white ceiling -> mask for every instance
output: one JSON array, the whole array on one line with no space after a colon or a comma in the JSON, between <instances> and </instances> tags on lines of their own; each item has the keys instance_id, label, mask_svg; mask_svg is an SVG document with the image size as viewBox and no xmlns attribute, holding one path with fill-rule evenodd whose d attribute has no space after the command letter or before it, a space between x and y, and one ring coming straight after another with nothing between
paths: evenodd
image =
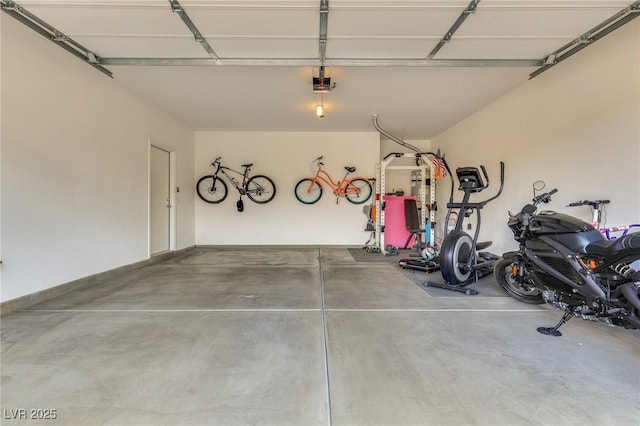
<instances>
[{"instance_id":1,"label":"white ceiling","mask_svg":"<svg viewBox=\"0 0 640 426\"><path fill-rule=\"evenodd\" d=\"M199 130L290 131L372 131L371 114L378 114L383 127L407 139L426 139L432 137L525 81L537 67L449 67L415 66L426 58L469 4L468 0L330 0L327 27L326 63L336 60L362 60L359 66L326 66L327 73L337 85L334 91L324 96L326 118L315 118L315 106L320 97L312 92L311 77L318 74L320 18L320 0L183 0L179 3L220 59L216 64L166 0L24 0L17 3L102 58L200 58L210 65L190 66L104 65L113 73L116 82L141 95ZM540 60L631 4L630 0L483 0L433 59L519 59ZM236 66L224 65L226 59L244 59L253 65ZM403 66L376 66L388 60L406 60Z\"/></svg>"}]
</instances>

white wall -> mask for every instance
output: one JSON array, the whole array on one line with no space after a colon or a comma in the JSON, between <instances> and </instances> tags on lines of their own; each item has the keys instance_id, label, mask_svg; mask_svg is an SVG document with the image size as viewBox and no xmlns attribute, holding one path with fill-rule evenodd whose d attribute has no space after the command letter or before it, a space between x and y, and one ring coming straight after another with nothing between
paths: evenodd
<instances>
[{"instance_id":1,"label":"white wall","mask_svg":"<svg viewBox=\"0 0 640 426\"><path fill-rule=\"evenodd\" d=\"M2 186L1 182L2 174L2 116L2 103L0 100L0 213L2 210ZM2 92L2 56L0 53L0 99ZM0 262L2 258L2 222L0 219ZM0 263L0 299L1 301L2 278L2 267ZM2 44L2 24L3 20L0 18L0 47Z\"/></svg>"},{"instance_id":2,"label":"white wall","mask_svg":"<svg viewBox=\"0 0 640 426\"><path fill-rule=\"evenodd\" d=\"M236 211L237 191L231 185L229 197L219 205L208 204L196 199L196 244L201 245L323 245L352 245L363 244L370 236L364 231L367 221L362 205L355 205L342 198L336 205L336 198L327 187L320 201L313 205L305 205L297 201L294 194L294 185L302 178L311 174L310 163L320 155L324 155L325 168L335 178L342 178L345 166L353 166L357 168L355 175L374 176L380 152L379 133L305 132L196 132L195 169L197 178L211 172L209 165L215 157L222 156L222 164L239 170L242 163L254 163L253 174L266 174L276 182L277 193L274 200L264 205L256 204L244 197L244 212Z\"/></svg>"},{"instance_id":3,"label":"white wall","mask_svg":"<svg viewBox=\"0 0 640 426\"><path fill-rule=\"evenodd\" d=\"M494 241L493 252L500 253L516 246L506 225L507 210L516 211L532 198L531 183L539 179L545 180L548 189L557 187L559 192L545 208L567 212L588 220L590 216L589 208L566 208L569 202L584 199L611 199L608 209L608 225L617 225L640 221L640 19L611 34L504 96L438 136L432 141L434 149L442 148L451 167L485 164L494 183L498 183L499 159L506 162L506 181L503 195L487 206L484 212L481 239ZM448 187L443 185L439 194L440 206L446 202ZM494 192L488 188L479 198ZM442 207L439 217L446 212ZM456 191L457 200L462 192Z\"/></svg>"},{"instance_id":4,"label":"white wall","mask_svg":"<svg viewBox=\"0 0 640 426\"><path fill-rule=\"evenodd\" d=\"M139 261L148 258L148 166L149 139L175 151L177 159L177 185L182 189L178 203L177 249L194 245L193 130L121 88L117 82L100 73L5 14L0 14L2 22L2 155L1 159L2 301L39 291L82 277Z\"/></svg>"}]
</instances>

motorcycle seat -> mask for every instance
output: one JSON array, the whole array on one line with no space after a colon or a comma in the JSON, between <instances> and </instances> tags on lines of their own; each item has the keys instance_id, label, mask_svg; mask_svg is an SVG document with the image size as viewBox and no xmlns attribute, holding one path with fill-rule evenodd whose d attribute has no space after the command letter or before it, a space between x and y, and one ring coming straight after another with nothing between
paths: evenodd
<instances>
[{"instance_id":1,"label":"motorcycle seat","mask_svg":"<svg viewBox=\"0 0 640 426\"><path fill-rule=\"evenodd\" d=\"M635 233L633 234L629 234L612 241L605 240L592 243L586 246L585 251L588 254L607 256L611 256L624 249L640 249L640 233Z\"/></svg>"}]
</instances>

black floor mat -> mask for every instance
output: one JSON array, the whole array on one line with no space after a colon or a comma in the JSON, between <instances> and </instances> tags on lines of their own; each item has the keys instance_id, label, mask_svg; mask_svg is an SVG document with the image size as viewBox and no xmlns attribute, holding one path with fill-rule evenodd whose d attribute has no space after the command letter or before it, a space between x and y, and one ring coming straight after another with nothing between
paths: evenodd
<instances>
[{"instance_id":1,"label":"black floor mat","mask_svg":"<svg viewBox=\"0 0 640 426\"><path fill-rule=\"evenodd\" d=\"M428 274L422 271L403 269L402 271L405 275L429 294L434 297L508 297L500 288L492 275L481 278L479 281L468 285L464 289L471 289L477 291L478 295L470 295L460 292L423 285L427 280L439 283L444 283L441 273L437 271ZM356 262L386 262L392 264L400 269L399 260L409 258L411 254L415 253L415 250L399 250L399 255L387 256L380 253L370 253L362 248L348 248L348 251Z\"/></svg>"},{"instance_id":2,"label":"black floor mat","mask_svg":"<svg viewBox=\"0 0 640 426\"><path fill-rule=\"evenodd\" d=\"M348 248L348 250L351 255L356 262L386 262L393 263L397 264L400 259L408 257L412 250L399 250L399 254L395 255L390 255L388 256L381 253L368 253L365 249L361 248Z\"/></svg>"},{"instance_id":3,"label":"black floor mat","mask_svg":"<svg viewBox=\"0 0 640 426\"><path fill-rule=\"evenodd\" d=\"M508 297L499 286L492 275L484 277L479 280L464 287L464 289L471 289L477 291L478 295L468 295L462 292L454 291L425 285L426 280L437 283L444 283L441 272L435 272L427 274L419 271L411 271L406 269L402 271L406 276L418 285L430 295L434 297Z\"/></svg>"}]
</instances>

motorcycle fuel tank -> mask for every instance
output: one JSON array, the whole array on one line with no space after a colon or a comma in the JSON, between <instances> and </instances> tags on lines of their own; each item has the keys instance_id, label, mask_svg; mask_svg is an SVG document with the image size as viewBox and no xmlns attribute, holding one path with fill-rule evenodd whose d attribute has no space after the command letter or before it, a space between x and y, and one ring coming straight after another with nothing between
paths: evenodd
<instances>
[{"instance_id":1,"label":"motorcycle fuel tank","mask_svg":"<svg viewBox=\"0 0 640 426\"><path fill-rule=\"evenodd\" d=\"M532 218L531 228L539 234L547 234L570 233L583 232L592 230L596 230L593 226L575 217L553 211L545 210L547 211L541 211Z\"/></svg>"},{"instance_id":2,"label":"motorcycle fuel tank","mask_svg":"<svg viewBox=\"0 0 640 426\"><path fill-rule=\"evenodd\" d=\"M535 231L536 235L541 236L545 235L550 236L555 240L574 251L580 253L584 253L586 246L591 243L605 240L603 234L597 230L591 225L575 217L564 214L551 211L543 211L532 218L531 229Z\"/></svg>"}]
</instances>

